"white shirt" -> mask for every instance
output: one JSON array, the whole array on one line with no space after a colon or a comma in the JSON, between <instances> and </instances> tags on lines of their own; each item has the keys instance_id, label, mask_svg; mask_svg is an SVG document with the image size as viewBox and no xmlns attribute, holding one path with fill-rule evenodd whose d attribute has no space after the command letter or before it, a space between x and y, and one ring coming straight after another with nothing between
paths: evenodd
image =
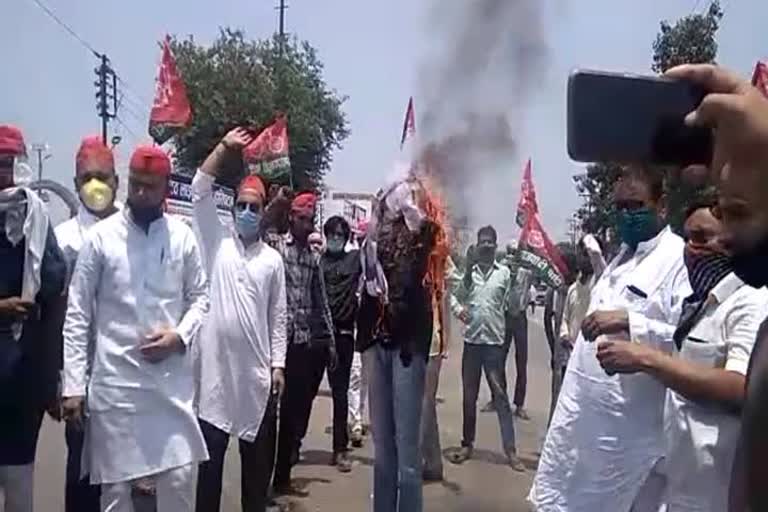
<instances>
[{"instance_id":1,"label":"white shirt","mask_svg":"<svg viewBox=\"0 0 768 512\"><path fill-rule=\"evenodd\" d=\"M277 251L260 241L246 249L236 235L219 220L213 198L213 177L198 171L193 180L194 218L201 248L209 265L211 308L202 330L198 346L200 367L198 415L202 419L220 429L247 441L253 441L257 434L270 398L272 368L285 368L286 346L286 295L285 274L282 259Z\"/></svg>"},{"instance_id":2,"label":"white shirt","mask_svg":"<svg viewBox=\"0 0 768 512\"><path fill-rule=\"evenodd\" d=\"M595 276L593 275L584 283L579 279L569 287L564 303L562 319L559 338L569 340L573 345L576 341L581 331L581 325L586 316L590 305L591 295L591 291L595 283ZM557 362L561 367L567 365L571 351L563 346L559 339L557 340L555 350Z\"/></svg>"},{"instance_id":3,"label":"white shirt","mask_svg":"<svg viewBox=\"0 0 768 512\"><path fill-rule=\"evenodd\" d=\"M84 459L84 471L89 471L93 483L123 482L207 459L207 451L193 407L194 388L192 358L189 351L174 354L159 363L149 363L138 350L151 330L164 327L174 328L187 346L192 343L208 309L207 284L192 230L180 221L166 215L154 221L146 232L134 223L127 212L119 212L91 228L78 256L69 291L69 302L64 327L64 397L85 396L87 387L89 419L86 436L92 452ZM92 327L96 330L91 377L87 375L88 347Z\"/></svg>"},{"instance_id":4,"label":"white shirt","mask_svg":"<svg viewBox=\"0 0 768 512\"><path fill-rule=\"evenodd\" d=\"M55 229L55 234L59 245L65 257L67 264L67 283L69 282L76 262L77 256L83 243L86 234L91 227L101 220L81 205L78 211L77 215L58 225Z\"/></svg>"},{"instance_id":5,"label":"white shirt","mask_svg":"<svg viewBox=\"0 0 768 512\"><path fill-rule=\"evenodd\" d=\"M539 512L564 512L602 510L614 512L628 512L650 472L664 454L663 415L666 390L658 381L645 374L607 376L596 358L597 342L587 342L580 334L574 347L543 448L538 469L529 498ZM624 310L628 312L630 341L649 344L670 352L673 347L672 336L680 314L682 301L691 291L682 257L684 242L667 227L654 238L639 244L633 254L625 245L605 270L593 289L588 313L603 310Z\"/></svg>"},{"instance_id":6,"label":"white shirt","mask_svg":"<svg viewBox=\"0 0 768 512\"><path fill-rule=\"evenodd\" d=\"M738 412L730 411L715 403L694 402L672 390L668 390L665 413L667 481L666 501L669 512L719 512L727 510L729 487L735 452L740 433L741 420ZM745 375L760 323L764 318L768 303L768 291L749 287L733 274L729 274L712 290L695 326L683 342L679 357L709 368L719 368Z\"/></svg>"}]
</instances>

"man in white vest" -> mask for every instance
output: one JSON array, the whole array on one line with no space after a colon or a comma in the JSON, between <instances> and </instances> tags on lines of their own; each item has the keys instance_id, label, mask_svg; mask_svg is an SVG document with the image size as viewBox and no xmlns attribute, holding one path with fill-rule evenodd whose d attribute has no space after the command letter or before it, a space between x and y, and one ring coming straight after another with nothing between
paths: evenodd
<instances>
[{"instance_id":1,"label":"man in white vest","mask_svg":"<svg viewBox=\"0 0 768 512\"><path fill-rule=\"evenodd\" d=\"M209 456L193 407L194 385L193 362L189 351L208 309L207 282L193 231L185 223L162 213L171 169L169 157L157 147L139 147L130 160L127 209L92 227L80 251L71 282L64 332L64 412L69 421L81 421L87 401L88 427L85 440L91 451L84 461L84 470L90 472L91 482L102 486L101 507L111 512L132 512L131 483L145 476L155 476L158 512L190 512L194 509L195 467ZM88 373L89 343L93 343L93 359Z\"/></svg>"}]
</instances>

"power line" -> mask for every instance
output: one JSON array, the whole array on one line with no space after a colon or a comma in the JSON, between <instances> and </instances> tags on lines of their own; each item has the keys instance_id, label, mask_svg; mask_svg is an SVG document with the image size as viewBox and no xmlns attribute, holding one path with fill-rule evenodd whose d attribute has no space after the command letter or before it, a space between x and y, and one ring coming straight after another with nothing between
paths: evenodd
<instances>
[{"instance_id":1,"label":"power line","mask_svg":"<svg viewBox=\"0 0 768 512\"><path fill-rule=\"evenodd\" d=\"M119 84L128 92L140 103L136 103L136 106L143 108L147 108L148 104L150 106L154 103L147 100L147 99L135 92L132 87L122 77L118 75L117 78Z\"/></svg>"},{"instance_id":2,"label":"power line","mask_svg":"<svg viewBox=\"0 0 768 512\"><path fill-rule=\"evenodd\" d=\"M90 52L98 58L101 58L102 54L94 49L86 40L79 35L68 25L62 20L46 5L40 0L33 0L34 3L41 9L55 22L60 26Z\"/></svg>"},{"instance_id":3,"label":"power line","mask_svg":"<svg viewBox=\"0 0 768 512\"><path fill-rule=\"evenodd\" d=\"M120 125L131 135L135 142L140 142L141 138L123 121L121 117L119 117L119 116L115 118L118 124Z\"/></svg>"}]
</instances>

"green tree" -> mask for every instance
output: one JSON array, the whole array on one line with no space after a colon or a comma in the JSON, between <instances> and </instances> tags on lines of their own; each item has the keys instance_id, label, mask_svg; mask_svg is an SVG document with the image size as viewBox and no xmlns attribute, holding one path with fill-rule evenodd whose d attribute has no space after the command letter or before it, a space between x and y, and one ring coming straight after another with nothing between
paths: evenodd
<instances>
[{"instance_id":1,"label":"green tree","mask_svg":"<svg viewBox=\"0 0 768 512\"><path fill-rule=\"evenodd\" d=\"M715 61L718 47L716 40L716 35L723 13L719 2L715 0L710 5L706 12L693 14L684 17L672 24L667 21L660 22L660 30L653 43L652 70L661 73L674 66L685 63L707 63ZM614 164L596 163L588 166L586 174L575 177L577 189L581 195L585 197L585 204L576 212L584 232L599 234L604 240L612 225L614 214L610 199L611 191L620 171L620 166ZM685 206L700 190L689 185L681 179L679 169L668 169L666 182L668 213L669 222L675 229L680 227Z\"/></svg>"},{"instance_id":2,"label":"green tree","mask_svg":"<svg viewBox=\"0 0 768 512\"><path fill-rule=\"evenodd\" d=\"M290 155L294 184L297 189L316 189L322 187L324 175L330 168L333 150L339 148L349 133L347 122L342 106L346 98L328 87L323 77L323 66L314 48L307 42L277 36L266 40L248 40L240 30L222 29L218 38L209 46L198 45L193 39L173 39L171 44L193 108L193 125L176 138L176 160L182 169L195 169L229 129L239 125L261 128L269 124L278 111L287 114L290 143ZM227 163L225 182L234 183L244 172L243 162L237 157Z\"/></svg>"}]
</instances>

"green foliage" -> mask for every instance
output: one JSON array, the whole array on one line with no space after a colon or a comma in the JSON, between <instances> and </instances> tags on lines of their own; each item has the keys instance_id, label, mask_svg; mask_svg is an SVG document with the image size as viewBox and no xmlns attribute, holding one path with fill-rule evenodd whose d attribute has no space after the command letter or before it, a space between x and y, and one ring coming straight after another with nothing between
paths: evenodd
<instances>
[{"instance_id":1,"label":"green foliage","mask_svg":"<svg viewBox=\"0 0 768 512\"><path fill-rule=\"evenodd\" d=\"M248 40L240 30L222 29L218 39L210 46L199 45L192 39L174 39L171 44L193 108L193 125L177 138L176 160L181 168L196 169L229 129L239 125L261 128L267 125L278 111L287 113L290 142L290 156L295 187L299 189L316 189L322 186L324 174L329 170L334 149L339 148L349 133L342 106L346 98L329 88L323 78L323 66L315 50L309 43L277 36L267 40ZM225 174L232 183L245 172L240 158L233 158L227 164Z\"/></svg>"},{"instance_id":2,"label":"green foliage","mask_svg":"<svg viewBox=\"0 0 768 512\"><path fill-rule=\"evenodd\" d=\"M716 35L723 13L719 1L712 1L706 13L689 15L679 20L672 26L667 20L660 23L660 30L653 44L653 72L662 73L677 65L688 63L710 63L715 61L718 48L716 40Z\"/></svg>"},{"instance_id":3,"label":"green foliage","mask_svg":"<svg viewBox=\"0 0 768 512\"><path fill-rule=\"evenodd\" d=\"M667 21L660 22L660 30L653 44L653 59L652 70L661 73L674 66L685 63L707 63L715 61L717 50L716 33L723 15L719 2L714 0L705 13L693 14L682 18L673 24ZM603 240L610 242L608 235L613 225L615 213L611 201L612 190L622 168L617 164L597 163L588 166L586 174L574 177L579 194L585 198L585 202L576 213L584 232L596 234ZM681 179L679 169L668 169L666 183L668 219L672 228L680 230L686 205L700 193L702 189L693 187Z\"/></svg>"},{"instance_id":4,"label":"green foliage","mask_svg":"<svg viewBox=\"0 0 768 512\"><path fill-rule=\"evenodd\" d=\"M597 163L588 165L586 173L574 177L578 193L585 198L585 203L578 209L576 214L581 224L582 232L598 235L605 242L608 238L608 233L614 224L615 210L612 203L612 194L614 185L621 172L621 165Z\"/></svg>"}]
</instances>

